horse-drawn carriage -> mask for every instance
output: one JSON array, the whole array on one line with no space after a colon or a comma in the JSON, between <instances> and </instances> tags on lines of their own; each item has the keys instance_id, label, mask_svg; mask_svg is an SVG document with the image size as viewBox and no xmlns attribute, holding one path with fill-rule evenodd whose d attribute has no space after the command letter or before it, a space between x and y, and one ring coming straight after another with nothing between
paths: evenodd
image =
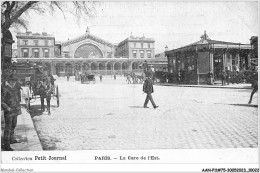
<instances>
[{"instance_id":1,"label":"horse-drawn carriage","mask_svg":"<svg viewBox=\"0 0 260 173\"><path fill-rule=\"evenodd\" d=\"M85 83L90 83L90 81L92 81L94 85L96 81L95 76L94 74L82 73L80 75L80 79L82 84Z\"/></svg>"},{"instance_id":2,"label":"horse-drawn carriage","mask_svg":"<svg viewBox=\"0 0 260 173\"><path fill-rule=\"evenodd\" d=\"M153 74L153 78L154 82L159 83L166 83L168 80L168 73L163 71L155 71Z\"/></svg>"},{"instance_id":3,"label":"horse-drawn carriage","mask_svg":"<svg viewBox=\"0 0 260 173\"><path fill-rule=\"evenodd\" d=\"M17 63L13 65L14 77L19 80L18 81L22 88L22 97L23 97L26 104L28 110L30 110L30 103L34 102L39 94L40 94L39 87L38 87L40 83L44 78L48 79L47 73L42 70L42 66L36 65L37 64L23 63ZM59 101L60 97L58 85L54 85L54 81L51 81L51 95L56 101L57 99L57 106L59 106Z\"/></svg>"}]
</instances>

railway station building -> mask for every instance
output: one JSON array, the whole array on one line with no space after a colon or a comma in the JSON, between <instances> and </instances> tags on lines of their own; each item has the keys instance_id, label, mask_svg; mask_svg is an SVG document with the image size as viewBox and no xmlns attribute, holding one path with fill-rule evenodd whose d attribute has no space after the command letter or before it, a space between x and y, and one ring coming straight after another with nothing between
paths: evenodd
<instances>
[{"instance_id":1,"label":"railway station building","mask_svg":"<svg viewBox=\"0 0 260 173\"><path fill-rule=\"evenodd\" d=\"M113 44L89 33L89 29L87 29L86 33L78 37L62 42L56 42L54 36L43 32L42 34L29 32L17 34L17 62L33 62L43 66L45 70L55 75L60 75L62 76L68 74L77 76L83 72L88 72L94 74L99 74L108 75L117 74L121 75L127 72L142 72L142 64L146 60L147 62L155 60L154 45L155 41L151 38L130 36L118 44Z\"/></svg>"},{"instance_id":2,"label":"railway station building","mask_svg":"<svg viewBox=\"0 0 260 173\"><path fill-rule=\"evenodd\" d=\"M220 80L221 72L224 70L236 71L237 72L250 69L251 67L251 51L252 49L250 44L245 44L228 42L213 40L209 38L205 31L200 40L194 43L176 49L165 51L165 55L168 60L169 82L175 83L198 84L203 84L207 83L210 74L216 80Z\"/></svg>"}]
</instances>

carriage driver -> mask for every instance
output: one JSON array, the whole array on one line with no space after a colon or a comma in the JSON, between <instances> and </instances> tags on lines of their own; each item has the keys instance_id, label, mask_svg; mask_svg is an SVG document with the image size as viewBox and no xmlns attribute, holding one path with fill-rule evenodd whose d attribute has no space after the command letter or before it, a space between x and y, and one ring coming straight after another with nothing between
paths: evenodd
<instances>
[{"instance_id":1,"label":"carriage driver","mask_svg":"<svg viewBox=\"0 0 260 173\"><path fill-rule=\"evenodd\" d=\"M50 109L50 103L52 91L52 89L50 81L48 81L45 77L42 82L41 80L41 82L39 87L39 91L41 102L41 110L44 111L45 111L44 101L45 97L47 102L47 107L48 115L50 115L51 114Z\"/></svg>"},{"instance_id":2,"label":"carriage driver","mask_svg":"<svg viewBox=\"0 0 260 173\"><path fill-rule=\"evenodd\" d=\"M48 79L50 82L53 87L54 85L54 81L57 79L54 79L53 74L52 76L50 72L48 75Z\"/></svg>"}]
</instances>

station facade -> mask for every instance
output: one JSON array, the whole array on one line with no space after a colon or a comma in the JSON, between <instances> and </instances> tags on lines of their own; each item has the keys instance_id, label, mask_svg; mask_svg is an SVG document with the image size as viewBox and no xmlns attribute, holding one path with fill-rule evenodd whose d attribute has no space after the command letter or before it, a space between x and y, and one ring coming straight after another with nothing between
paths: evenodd
<instances>
[{"instance_id":1,"label":"station facade","mask_svg":"<svg viewBox=\"0 0 260 173\"><path fill-rule=\"evenodd\" d=\"M55 37L46 33L41 33L43 34L29 32L17 34L17 50L18 54L17 58L17 62L24 62L29 61L44 66L45 70L55 75L73 75L77 76L83 72L88 72L94 74L110 75L115 74L123 75L126 72L142 72L142 64L145 60L149 62L155 59L154 52L154 40L150 38L130 36L118 44L113 44L98 37L93 35L87 29L86 33L80 36L64 42L55 42Z\"/></svg>"}]
</instances>

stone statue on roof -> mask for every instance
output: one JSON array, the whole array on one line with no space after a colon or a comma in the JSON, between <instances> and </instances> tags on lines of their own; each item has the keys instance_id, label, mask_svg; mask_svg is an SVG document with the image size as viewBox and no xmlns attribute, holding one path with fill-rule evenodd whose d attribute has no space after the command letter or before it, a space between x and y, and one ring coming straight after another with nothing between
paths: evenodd
<instances>
[{"instance_id":1,"label":"stone statue on roof","mask_svg":"<svg viewBox=\"0 0 260 173\"><path fill-rule=\"evenodd\" d=\"M202 39L200 40L210 40L210 39L206 33L206 30L205 29L203 36L202 34L200 38Z\"/></svg>"}]
</instances>

